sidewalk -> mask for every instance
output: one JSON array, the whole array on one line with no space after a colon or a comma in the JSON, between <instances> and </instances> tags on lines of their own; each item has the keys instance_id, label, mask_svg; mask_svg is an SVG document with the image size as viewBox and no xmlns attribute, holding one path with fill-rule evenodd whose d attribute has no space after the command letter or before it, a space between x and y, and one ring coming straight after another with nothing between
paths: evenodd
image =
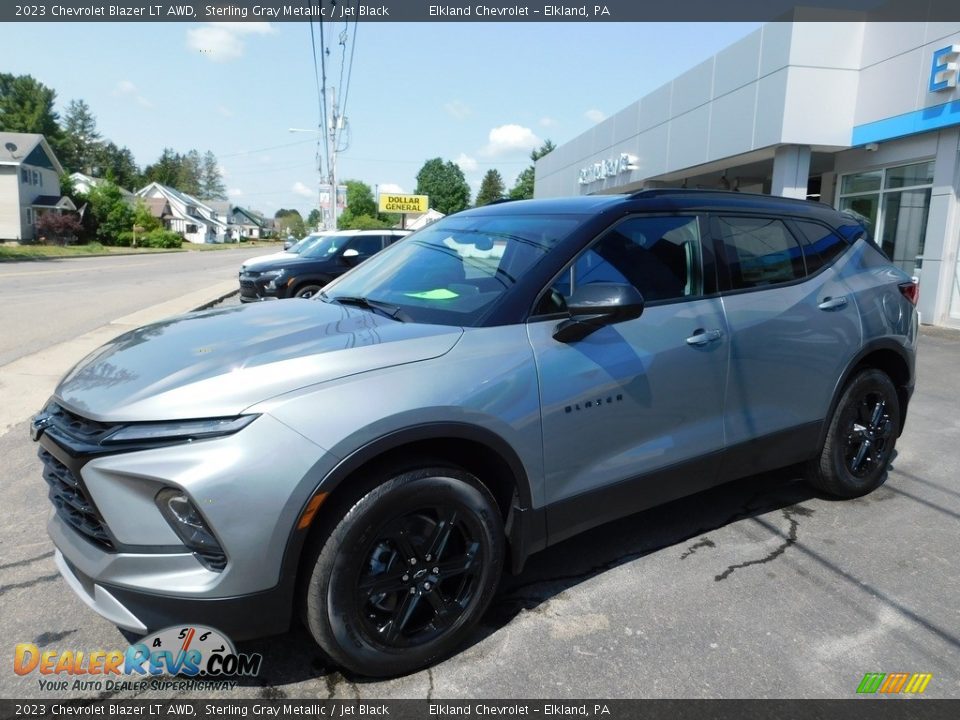
<instances>
[{"instance_id":1,"label":"sidewalk","mask_svg":"<svg viewBox=\"0 0 960 720\"><path fill-rule=\"evenodd\" d=\"M227 281L126 315L83 335L16 360L0 368L0 430L1 437L13 426L29 418L41 409L62 376L91 352L118 335L146 324L175 315L206 308L237 292L237 281Z\"/></svg>"}]
</instances>

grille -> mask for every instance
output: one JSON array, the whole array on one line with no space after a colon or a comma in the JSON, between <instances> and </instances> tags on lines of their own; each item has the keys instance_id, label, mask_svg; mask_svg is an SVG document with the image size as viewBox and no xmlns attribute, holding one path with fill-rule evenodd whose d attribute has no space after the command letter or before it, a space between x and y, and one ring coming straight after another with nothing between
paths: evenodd
<instances>
[{"instance_id":1,"label":"grille","mask_svg":"<svg viewBox=\"0 0 960 720\"><path fill-rule=\"evenodd\" d=\"M84 418L69 411L55 403L51 403L44 411L50 418L51 425L54 430L72 439L90 444L98 444L101 439L110 432L116 429L117 425L98 422Z\"/></svg>"},{"instance_id":2,"label":"grille","mask_svg":"<svg viewBox=\"0 0 960 720\"><path fill-rule=\"evenodd\" d=\"M49 487L48 495L61 519L95 544L108 550L115 550L114 545L104 525L91 501L81 480L66 466L45 449L40 448L38 454L44 466L43 476Z\"/></svg>"}]
</instances>

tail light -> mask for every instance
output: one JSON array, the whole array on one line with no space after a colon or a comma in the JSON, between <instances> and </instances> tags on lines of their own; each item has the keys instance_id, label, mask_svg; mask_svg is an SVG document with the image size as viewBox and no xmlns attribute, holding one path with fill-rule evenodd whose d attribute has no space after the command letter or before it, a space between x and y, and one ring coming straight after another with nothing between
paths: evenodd
<instances>
[{"instance_id":1,"label":"tail light","mask_svg":"<svg viewBox=\"0 0 960 720\"><path fill-rule=\"evenodd\" d=\"M912 281L899 284L898 287L902 295L912 303L915 307L917 305L919 298L919 285L917 280L913 279Z\"/></svg>"}]
</instances>

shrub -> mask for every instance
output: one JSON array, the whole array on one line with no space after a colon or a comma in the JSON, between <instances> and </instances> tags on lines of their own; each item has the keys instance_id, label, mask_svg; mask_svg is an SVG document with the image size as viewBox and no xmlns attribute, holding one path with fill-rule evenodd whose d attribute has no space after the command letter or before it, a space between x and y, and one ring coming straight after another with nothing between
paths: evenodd
<instances>
[{"instance_id":1,"label":"shrub","mask_svg":"<svg viewBox=\"0 0 960 720\"><path fill-rule=\"evenodd\" d=\"M166 248L165 249L182 248L183 237L177 233L161 229L155 229L145 233L137 233L136 238L136 247ZM118 234L115 244L125 247L130 247L133 243L133 231L125 231Z\"/></svg>"},{"instance_id":2,"label":"shrub","mask_svg":"<svg viewBox=\"0 0 960 720\"><path fill-rule=\"evenodd\" d=\"M68 213L46 212L38 217L35 224L36 236L41 243L63 245L76 241L77 237L82 232L82 226L79 220L75 215Z\"/></svg>"}]
</instances>

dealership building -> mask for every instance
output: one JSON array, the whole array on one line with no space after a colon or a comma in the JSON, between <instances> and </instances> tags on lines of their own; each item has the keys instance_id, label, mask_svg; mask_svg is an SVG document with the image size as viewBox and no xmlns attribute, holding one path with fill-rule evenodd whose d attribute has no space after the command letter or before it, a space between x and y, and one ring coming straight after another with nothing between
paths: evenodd
<instances>
[{"instance_id":1,"label":"dealership building","mask_svg":"<svg viewBox=\"0 0 960 720\"><path fill-rule=\"evenodd\" d=\"M689 187L760 192L819 201L859 213L870 220L874 235L898 266L921 278L920 309L923 323L960 327L960 87L960 23L822 22L814 23L770 23L606 119L537 162L535 197L629 192L652 187Z\"/></svg>"}]
</instances>

